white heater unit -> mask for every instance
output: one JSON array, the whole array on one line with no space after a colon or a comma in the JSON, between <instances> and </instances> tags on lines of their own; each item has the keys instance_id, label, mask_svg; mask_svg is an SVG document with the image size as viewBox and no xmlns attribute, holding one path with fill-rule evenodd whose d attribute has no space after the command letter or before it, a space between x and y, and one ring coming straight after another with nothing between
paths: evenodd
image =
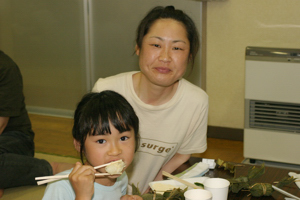
<instances>
[{"instance_id":1,"label":"white heater unit","mask_svg":"<svg viewBox=\"0 0 300 200\"><path fill-rule=\"evenodd\" d=\"M246 158L276 162L280 162L300 165L300 71L300 49L282 49L251 47L246 47L245 75L245 117L244 140L244 157Z\"/></svg>"}]
</instances>

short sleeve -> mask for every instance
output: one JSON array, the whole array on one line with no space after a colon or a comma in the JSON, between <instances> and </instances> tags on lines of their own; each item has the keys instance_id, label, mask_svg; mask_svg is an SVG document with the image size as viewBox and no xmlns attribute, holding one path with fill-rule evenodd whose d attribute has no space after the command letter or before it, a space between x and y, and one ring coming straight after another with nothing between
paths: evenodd
<instances>
[{"instance_id":1,"label":"short sleeve","mask_svg":"<svg viewBox=\"0 0 300 200\"><path fill-rule=\"evenodd\" d=\"M20 115L22 108L24 105L23 88L22 77L19 69L15 63L8 57L4 55L1 54L0 57L0 116L11 117Z\"/></svg>"}]
</instances>

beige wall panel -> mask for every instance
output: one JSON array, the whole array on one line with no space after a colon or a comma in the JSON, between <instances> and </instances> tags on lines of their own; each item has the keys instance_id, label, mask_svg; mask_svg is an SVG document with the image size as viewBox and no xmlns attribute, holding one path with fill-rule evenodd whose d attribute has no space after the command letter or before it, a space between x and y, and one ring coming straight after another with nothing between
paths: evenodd
<instances>
[{"instance_id":1,"label":"beige wall panel","mask_svg":"<svg viewBox=\"0 0 300 200\"><path fill-rule=\"evenodd\" d=\"M207 3L207 92L210 98L209 125L216 126L234 128L244 128L244 119L245 57L245 47L250 46L288 48L300 48L300 14L299 10L300 6L300 1L296 0L250 0L227 0L220 2L215 1Z\"/></svg>"}]
</instances>

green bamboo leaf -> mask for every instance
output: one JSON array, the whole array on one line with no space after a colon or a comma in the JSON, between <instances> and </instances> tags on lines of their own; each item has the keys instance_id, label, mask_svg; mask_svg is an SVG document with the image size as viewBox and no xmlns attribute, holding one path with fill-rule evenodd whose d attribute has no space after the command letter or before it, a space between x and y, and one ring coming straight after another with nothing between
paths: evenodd
<instances>
[{"instance_id":1,"label":"green bamboo leaf","mask_svg":"<svg viewBox=\"0 0 300 200\"><path fill-rule=\"evenodd\" d=\"M230 171L230 173L234 173L235 171L235 164L230 162L227 162L227 164L226 169Z\"/></svg>"},{"instance_id":2,"label":"green bamboo leaf","mask_svg":"<svg viewBox=\"0 0 300 200\"><path fill-rule=\"evenodd\" d=\"M194 182L194 184L203 188L204 188L204 185L203 184L198 182Z\"/></svg>"},{"instance_id":3,"label":"green bamboo leaf","mask_svg":"<svg viewBox=\"0 0 300 200\"><path fill-rule=\"evenodd\" d=\"M242 189L248 189L249 187L249 183L247 182L243 182L245 183L236 183L230 184L230 189L229 187L230 191L232 191L233 193L237 193Z\"/></svg>"},{"instance_id":4,"label":"green bamboo leaf","mask_svg":"<svg viewBox=\"0 0 300 200\"><path fill-rule=\"evenodd\" d=\"M275 185L276 186L280 188L285 186L295 181L296 179L292 177L284 177L282 180Z\"/></svg>"},{"instance_id":5,"label":"green bamboo leaf","mask_svg":"<svg viewBox=\"0 0 300 200\"><path fill-rule=\"evenodd\" d=\"M165 198L160 194L152 194L146 193L148 194L144 194L141 196L143 199L144 200L153 200L155 196L155 200L165 200Z\"/></svg>"},{"instance_id":6,"label":"green bamboo leaf","mask_svg":"<svg viewBox=\"0 0 300 200\"><path fill-rule=\"evenodd\" d=\"M230 183L244 183L249 181L248 177L242 176L240 176L240 177L232 179L229 179Z\"/></svg>"},{"instance_id":7,"label":"green bamboo leaf","mask_svg":"<svg viewBox=\"0 0 300 200\"><path fill-rule=\"evenodd\" d=\"M216 163L219 167L219 168L223 167L225 170L229 170L231 174L232 173L235 173L235 164L231 162L226 162L220 159L217 159Z\"/></svg>"},{"instance_id":8,"label":"green bamboo leaf","mask_svg":"<svg viewBox=\"0 0 300 200\"><path fill-rule=\"evenodd\" d=\"M263 163L260 168L255 166L251 167L249 170L248 175L248 179L251 180L257 178L263 174L265 173L265 167Z\"/></svg>"},{"instance_id":9,"label":"green bamboo leaf","mask_svg":"<svg viewBox=\"0 0 300 200\"><path fill-rule=\"evenodd\" d=\"M137 195L141 196L141 193L137 186L136 187L133 183L132 186L132 193L133 195Z\"/></svg>"},{"instance_id":10,"label":"green bamboo leaf","mask_svg":"<svg viewBox=\"0 0 300 200\"><path fill-rule=\"evenodd\" d=\"M184 194L185 191L186 193L187 189L186 187L184 190L183 190L179 188L175 188L171 191L164 192L163 196L164 196L166 200L183 200L185 199Z\"/></svg>"}]
</instances>

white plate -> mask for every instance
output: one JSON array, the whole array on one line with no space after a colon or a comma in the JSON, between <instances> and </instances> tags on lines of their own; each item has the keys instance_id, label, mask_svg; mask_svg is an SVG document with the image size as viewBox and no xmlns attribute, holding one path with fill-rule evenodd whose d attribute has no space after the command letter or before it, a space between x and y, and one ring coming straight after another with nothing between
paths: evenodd
<instances>
[{"instance_id":1,"label":"white plate","mask_svg":"<svg viewBox=\"0 0 300 200\"><path fill-rule=\"evenodd\" d=\"M149 185L154 192L155 189L157 193L163 193L164 191L171 190L175 188L178 188L185 189L187 186L177 181L173 180L165 180L161 181L154 181L149 183ZM202 185L204 181L210 177L194 177L196 178L192 178L182 179L191 183L196 183L194 182L202 183ZM189 189L191 189L190 187Z\"/></svg>"}]
</instances>

